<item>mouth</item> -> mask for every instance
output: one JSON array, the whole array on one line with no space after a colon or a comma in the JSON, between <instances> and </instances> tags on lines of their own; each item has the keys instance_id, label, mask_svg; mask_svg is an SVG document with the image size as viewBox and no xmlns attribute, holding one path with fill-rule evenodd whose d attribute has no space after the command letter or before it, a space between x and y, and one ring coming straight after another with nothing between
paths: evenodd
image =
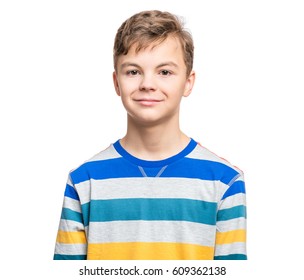
<instances>
[{"instance_id":1,"label":"mouth","mask_svg":"<svg viewBox=\"0 0 304 280\"><path fill-rule=\"evenodd\" d=\"M153 99L135 99L136 102L144 106L152 106L157 104L161 102L161 100Z\"/></svg>"}]
</instances>

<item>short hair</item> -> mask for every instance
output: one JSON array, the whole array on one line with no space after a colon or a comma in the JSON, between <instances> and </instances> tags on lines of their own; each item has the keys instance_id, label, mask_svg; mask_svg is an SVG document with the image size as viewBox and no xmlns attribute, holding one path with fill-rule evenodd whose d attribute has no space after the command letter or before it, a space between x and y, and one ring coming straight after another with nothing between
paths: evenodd
<instances>
[{"instance_id":1,"label":"short hair","mask_svg":"<svg viewBox=\"0 0 304 280\"><path fill-rule=\"evenodd\" d=\"M118 57L121 55L126 55L132 46L136 43L136 52L149 47L152 43L156 45L161 43L170 36L177 38L180 42L182 47L185 65L187 70L186 73L188 77L193 67L194 46L191 33L184 28L184 24L180 17L177 16L168 12L163 12L156 10L152 10L150 11L143 11L135 14L125 21L122 24L117 31L115 38L113 54L115 71L116 70Z\"/></svg>"}]
</instances>

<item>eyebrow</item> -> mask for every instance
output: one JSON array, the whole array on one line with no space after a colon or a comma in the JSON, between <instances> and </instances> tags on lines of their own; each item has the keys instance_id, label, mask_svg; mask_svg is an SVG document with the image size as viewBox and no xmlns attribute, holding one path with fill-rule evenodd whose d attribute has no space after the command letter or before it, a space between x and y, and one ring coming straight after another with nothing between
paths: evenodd
<instances>
[{"instance_id":1,"label":"eyebrow","mask_svg":"<svg viewBox=\"0 0 304 280\"><path fill-rule=\"evenodd\" d=\"M172 67L178 68L178 66L175 62L171 61L167 61L169 62L165 62L158 65L157 68L163 67L166 66L174 66Z\"/></svg>"},{"instance_id":2,"label":"eyebrow","mask_svg":"<svg viewBox=\"0 0 304 280\"><path fill-rule=\"evenodd\" d=\"M178 66L175 62L171 61L167 61L169 62L164 62L159 64L155 67L158 68L166 66L171 66L177 68L178 68ZM126 62L121 64L120 69L123 69L127 67L135 67L140 68L140 65L139 65L135 63L130 62Z\"/></svg>"},{"instance_id":3,"label":"eyebrow","mask_svg":"<svg viewBox=\"0 0 304 280\"><path fill-rule=\"evenodd\" d=\"M127 67L131 67L129 66L134 67L139 67L139 65L135 63L128 62L124 62L126 63L121 64L120 68L122 69Z\"/></svg>"}]
</instances>

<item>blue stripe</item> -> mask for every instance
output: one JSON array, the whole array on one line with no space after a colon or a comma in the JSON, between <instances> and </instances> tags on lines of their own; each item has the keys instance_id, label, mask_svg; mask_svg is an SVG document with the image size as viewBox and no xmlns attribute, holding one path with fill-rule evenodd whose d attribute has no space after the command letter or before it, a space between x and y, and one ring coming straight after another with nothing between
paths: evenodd
<instances>
[{"instance_id":1,"label":"blue stripe","mask_svg":"<svg viewBox=\"0 0 304 280\"><path fill-rule=\"evenodd\" d=\"M87 256L85 255L66 255L58 254L54 254L53 260L86 260Z\"/></svg>"},{"instance_id":2,"label":"blue stripe","mask_svg":"<svg viewBox=\"0 0 304 280\"><path fill-rule=\"evenodd\" d=\"M216 219L217 204L216 203L187 199L145 199L137 198L135 199L122 199L100 200L92 200L86 211L90 211L90 221L95 222L122 221L137 220L160 221L186 221L206 224L215 225ZM84 216L89 216L89 213L84 213Z\"/></svg>"},{"instance_id":3,"label":"blue stripe","mask_svg":"<svg viewBox=\"0 0 304 280\"><path fill-rule=\"evenodd\" d=\"M130 154L121 146L120 141L120 140L116 141L113 145L116 150L121 156L125 158L134 165L139 166L151 168L155 168L159 167L160 168L164 166L169 165L174 162L186 156L193 151L196 146L197 146L197 142L195 141L191 138L189 143L188 144L182 151L175 155L171 157L167 158L163 160L150 161L144 160L137 158Z\"/></svg>"},{"instance_id":4,"label":"blue stripe","mask_svg":"<svg viewBox=\"0 0 304 280\"><path fill-rule=\"evenodd\" d=\"M228 255L220 256L216 256L215 255L214 260L247 260L247 256L243 254L232 254Z\"/></svg>"},{"instance_id":5,"label":"blue stripe","mask_svg":"<svg viewBox=\"0 0 304 280\"><path fill-rule=\"evenodd\" d=\"M161 177L189 178L205 180L217 180L227 184L239 173L237 171L224 164L217 162L187 158L184 158L171 164L163 172ZM74 183L77 184L91 179L100 180L114 178L123 178L142 177L142 174L137 166L129 162L123 158L115 158L106 160L87 162L71 173L71 177ZM143 169L149 169L147 166Z\"/></svg>"},{"instance_id":6,"label":"blue stripe","mask_svg":"<svg viewBox=\"0 0 304 280\"><path fill-rule=\"evenodd\" d=\"M71 177L74 183L77 184L91 179L100 180L114 178L140 177L142 177L141 173L137 166L133 165L128 162L123 158L117 158L113 159L103 160L99 161L87 162L71 173Z\"/></svg>"},{"instance_id":7,"label":"blue stripe","mask_svg":"<svg viewBox=\"0 0 304 280\"><path fill-rule=\"evenodd\" d=\"M78 194L75 189L71 186L67 184L66 187L64 195L67 197L74 199L79 201L79 197Z\"/></svg>"},{"instance_id":8,"label":"blue stripe","mask_svg":"<svg viewBox=\"0 0 304 280\"><path fill-rule=\"evenodd\" d=\"M246 218L246 206L242 205L240 205L238 206L233 207L226 209L220 210L218 211L218 215L217 217L218 221L224 221L232 219L239 218L243 217Z\"/></svg>"},{"instance_id":9,"label":"blue stripe","mask_svg":"<svg viewBox=\"0 0 304 280\"><path fill-rule=\"evenodd\" d=\"M222 199L224 199L230 196L232 196L239 193L244 193L245 195L245 185L244 181L237 181L233 183L228 189L223 196Z\"/></svg>"},{"instance_id":10,"label":"blue stripe","mask_svg":"<svg viewBox=\"0 0 304 280\"><path fill-rule=\"evenodd\" d=\"M82 214L80 213L67 208L63 208L62 210L61 219L70 220L77 221L75 222L83 223L83 221Z\"/></svg>"}]
</instances>

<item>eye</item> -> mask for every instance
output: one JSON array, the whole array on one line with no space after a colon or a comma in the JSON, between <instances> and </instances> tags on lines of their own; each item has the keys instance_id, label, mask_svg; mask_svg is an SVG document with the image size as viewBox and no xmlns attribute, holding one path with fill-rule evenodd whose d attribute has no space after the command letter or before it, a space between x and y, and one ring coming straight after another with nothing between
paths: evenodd
<instances>
[{"instance_id":1,"label":"eye","mask_svg":"<svg viewBox=\"0 0 304 280\"><path fill-rule=\"evenodd\" d=\"M160 74L164 76L168 76L172 74L170 71L166 70L162 70L161 69Z\"/></svg>"},{"instance_id":2,"label":"eye","mask_svg":"<svg viewBox=\"0 0 304 280\"><path fill-rule=\"evenodd\" d=\"M134 76L139 74L139 71L137 70L129 70L128 72L127 70L127 75Z\"/></svg>"}]
</instances>

